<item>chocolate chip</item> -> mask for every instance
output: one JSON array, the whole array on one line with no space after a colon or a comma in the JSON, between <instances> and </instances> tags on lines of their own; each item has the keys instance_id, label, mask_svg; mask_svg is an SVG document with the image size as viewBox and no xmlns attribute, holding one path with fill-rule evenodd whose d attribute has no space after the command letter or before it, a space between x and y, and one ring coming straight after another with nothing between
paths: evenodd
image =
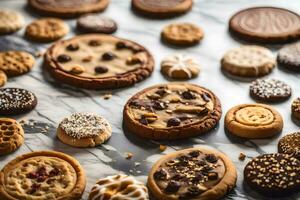
<instances>
[{"instance_id":1,"label":"chocolate chip","mask_svg":"<svg viewBox=\"0 0 300 200\"><path fill-rule=\"evenodd\" d=\"M164 102L158 101L153 101L152 103L152 107L156 110L164 110L167 106Z\"/></svg>"},{"instance_id":2,"label":"chocolate chip","mask_svg":"<svg viewBox=\"0 0 300 200\"><path fill-rule=\"evenodd\" d=\"M181 122L180 119L176 118L170 118L167 122L167 127L178 126L179 126Z\"/></svg>"},{"instance_id":3,"label":"chocolate chip","mask_svg":"<svg viewBox=\"0 0 300 200\"><path fill-rule=\"evenodd\" d=\"M168 92L164 89L158 89L155 93L161 96L162 97Z\"/></svg>"},{"instance_id":4,"label":"chocolate chip","mask_svg":"<svg viewBox=\"0 0 300 200\"><path fill-rule=\"evenodd\" d=\"M186 177L182 174L176 173L172 178L172 180L178 181Z\"/></svg>"},{"instance_id":5,"label":"chocolate chip","mask_svg":"<svg viewBox=\"0 0 300 200\"><path fill-rule=\"evenodd\" d=\"M207 154L205 158L208 162L212 163L216 163L218 160L218 158L213 154L208 154L208 156Z\"/></svg>"},{"instance_id":6,"label":"chocolate chip","mask_svg":"<svg viewBox=\"0 0 300 200\"><path fill-rule=\"evenodd\" d=\"M210 99L206 93L202 93L201 96L204 101L209 102L210 100Z\"/></svg>"},{"instance_id":7,"label":"chocolate chip","mask_svg":"<svg viewBox=\"0 0 300 200\"><path fill-rule=\"evenodd\" d=\"M55 168L53 169L49 172L49 176L52 176L50 177L55 176L56 176L60 173L59 169Z\"/></svg>"},{"instance_id":8,"label":"chocolate chip","mask_svg":"<svg viewBox=\"0 0 300 200\"><path fill-rule=\"evenodd\" d=\"M61 63L65 63L71 61L71 57L67 55L63 54L61 56L60 54L57 58L57 61Z\"/></svg>"},{"instance_id":9,"label":"chocolate chip","mask_svg":"<svg viewBox=\"0 0 300 200\"><path fill-rule=\"evenodd\" d=\"M162 168L160 169L154 173L154 178L158 180L166 180L168 173L165 169Z\"/></svg>"},{"instance_id":10,"label":"chocolate chip","mask_svg":"<svg viewBox=\"0 0 300 200\"><path fill-rule=\"evenodd\" d=\"M204 177L204 176L201 172L197 172L195 175L194 179L193 177L193 182L197 183L201 181Z\"/></svg>"},{"instance_id":11,"label":"chocolate chip","mask_svg":"<svg viewBox=\"0 0 300 200\"><path fill-rule=\"evenodd\" d=\"M26 177L30 179L35 179L37 177L36 173L31 172L27 174Z\"/></svg>"},{"instance_id":12,"label":"chocolate chip","mask_svg":"<svg viewBox=\"0 0 300 200\"><path fill-rule=\"evenodd\" d=\"M198 157L200 154L200 152L198 151L193 151L188 154L193 157Z\"/></svg>"},{"instance_id":13,"label":"chocolate chip","mask_svg":"<svg viewBox=\"0 0 300 200\"><path fill-rule=\"evenodd\" d=\"M89 43L89 45L94 47L102 45L100 44L102 43L98 40L91 40Z\"/></svg>"},{"instance_id":14,"label":"chocolate chip","mask_svg":"<svg viewBox=\"0 0 300 200\"><path fill-rule=\"evenodd\" d=\"M68 49L66 50L73 51L77 51L79 49L79 45L74 43L73 44L69 44L66 48Z\"/></svg>"},{"instance_id":15,"label":"chocolate chip","mask_svg":"<svg viewBox=\"0 0 300 200\"><path fill-rule=\"evenodd\" d=\"M145 117L141 117L139 120L140 123L144 125L148 125L148 122L146 118Z\"/></svg>"},{"instance_id":16,"label":"chocolate chip","mask_svg":"<svg viewBox=\"0 0 300 200\"><path fill-rule=\"evenodd\" d=\"M196 98L194 94L193 95L193 91L192 93L189 89L188 91L185 91L181 94L184 99L189 99L187 100L195 99Z\"/></svg>"},{"instance_id":17,"label":"chocolate chip","mask_svg":"<svg viewBox=\"0 0 300 200\"><path fill-rule=\"evenodd\" d=\"M120 49L118 50L123 49L127 48L126 44L124 42L120 41L116 43L116 49Z\"/></svg>"},{"instance_id":18,"label":"chocolate chip","mask_svg":"<svg viewBox=\"0 0 300 200\"><path fill-rule=\"evenodd\" d=\"M94 69L97 74L102 74L108 72L108 68L104 66L96 66L98 67L94 67L96 68Z\"/></svg>"},{"instance_id":19,"label":"chocolate chip","mask_svg":"<svg viewBox=\"0 0 300 200\"><path fill-rule=\"evenodd\" d=\"M206 164L206 162L202 160L198 160L197 163L199 166L205 166Z\"/></svg>"},{"instance_id":20,"label":"chocolate chip","mask_svg":"<svg viewBox=\"0 0 300 200\"><path fill-rule=\"evenodd\" d=\"M111 52L107 52L102 55L102 60L109 61L114 60L112 59L116 58L116 55Z\"/></svg>"},{"instance_id":21,"label":"chocolate chip","mask_svg":"<svg viewBox=\"0 0 300 200\"><path fill-rule=\"evenodd\" d=\"M216 180L218 177L218 173L214 172L210 172L208 175L208 179L211 180Z\"/></svg>"},{"instance_id":22,"label":"chocolate chip","mask_svg":"<svg viewBox=\"0 0 300 200\"><path fill-rule=\"evenodd\" d=\"M165 190L167 193L174 193L178 191L180 187L181 186L179 182L172 180L171 180L168 184Z\"/></svg>"},{"instance_id":23,"label":"chocolate chip","mask_svg":"<svg viewBox=\"0 0 300 200\"><path fill-rule=\"evenodd\" d=\"M47 176L38 176L36 180L38 181L36 182L44 182L46 180Z\"/></svg>"},{"instance_id":24,"label":"chocolate chip","mask_svg":"<svg viewBox=\"0 0 300 200\"><path fill-rule=\"evenodd\" d=\"M213 168L207 165L206 165L204 166L203 166L202 170L204 174L206 174L210 171L214 169Z\"/></svg>"}]
</instances>

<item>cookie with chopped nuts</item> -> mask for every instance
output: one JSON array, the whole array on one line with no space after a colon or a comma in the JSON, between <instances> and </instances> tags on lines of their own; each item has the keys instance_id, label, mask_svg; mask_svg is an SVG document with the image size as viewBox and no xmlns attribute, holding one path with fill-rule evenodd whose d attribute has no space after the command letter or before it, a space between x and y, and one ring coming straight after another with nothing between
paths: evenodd
<instances>
[{"instance_id":1,"label":"cookie with chopped nuts","mask_svg":"<svg viewBox=\"0 0 300 200\"><path fill-rule=\"evenodd\" d=\"M278 152L281 153L289 154L295 157L300 160L300 132L294 132L296 133L289 134L281 138L278 143Z\"/></svg>"},{"instance_id":2,"label":"cookie with chopped nuts","mask_svg":"<svg viewBox=\"0 0 300 200\"><path fill-rule=\"evenodd\" d=\"M221 117L221 104L217 97L209 90L200 86L186 83L170 83L168 84L163 84L150 87L136 94L131 98L129 99L124 108L123 115L123 120L125 127L129 132L142 137L150 139L163 140L171 140L191 137L203 134L213 129L219 121Z\"/></svg>"},{"instance_id":3,"label":"cookie with chopped nuts","mask_svg":"<svg viewBox=\"0 0 300 200\"><path fill-rule=\"evenodd\" d=\"M292 116L298 120L300 120L300 99L299 97L295 99L292 103L291 108Z\"/></svg>"}]
</instances>

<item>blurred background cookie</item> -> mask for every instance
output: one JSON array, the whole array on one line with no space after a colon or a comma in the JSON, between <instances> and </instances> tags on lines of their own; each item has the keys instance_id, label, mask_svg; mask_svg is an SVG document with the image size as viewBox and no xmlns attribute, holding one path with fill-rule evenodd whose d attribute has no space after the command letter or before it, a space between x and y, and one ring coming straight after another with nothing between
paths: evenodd
<instances>
[{"instance_id":1,"label":"blurred background cookie","mask_svg":"<svg viewBox=\"0 0 300 200\"><path fill-rule=\"evenodd\" d=\"M285 46L279 50L277 57L277 61L280 66L289 70L295 71L296 72L300 72L300 42L292 44L290 44Z\"/></svg>"},{"instance_id":2,"label":"blurred background cookie","mask_svg":"<svg viewBox=\"0 0 300 200\"><path fill-rule=\"evenodd\" d=\"M112 19L108 17L97 15L99 14L88 14L90 15L85 15L81 17L77 20L77 29L81 31L81 32L90 33L102 33L109 34L114 33L117 29L117 23Z\"/></svg>"},{"instance_id":3,"label":"blurred background cookie","mask_svg":"<svg viewBox=\"0 0 300 200\"><path fill-rule=\"evenodd\" d=\"M7 80L7 77L5 73L1 70L0 71L0 87L2 87L6 84Z\"/></svg>"},{"instance_id":4,"label":"blurred background cookie","mask_svg":"<svg viewBox=\"0 0 300 200\"><path fill-rule=\"evenodd\" d=\"M24 20L21 14L15 11L4 9L6 10L2 9L0 11L0 34L7 34L15 32L22 28L24 24Z\"/></svg>"},{"instance_id":5,"label":"blurred background cookie","mask_svg":"<svg viewBox=\"0 0 300 200\"><path fill-rule=\"evenodd\" d=\"M300 99L299 97L295 99L292 103L291 109L292 115L292 116L298 120L300 120Z\"/></svg>"},{"instance_id":6,"label":"blurred background cookie","mask_svg":"<svg viewBox=\"0 0 300 200\"><path fill-rule=\"evenodd\" d=\"M300 160L300 132L294 132L296 133L289 134L281 138L278 143L278 151L279 153L283 153L291 155L295 157Z\"/></svg>"}]
</instances>

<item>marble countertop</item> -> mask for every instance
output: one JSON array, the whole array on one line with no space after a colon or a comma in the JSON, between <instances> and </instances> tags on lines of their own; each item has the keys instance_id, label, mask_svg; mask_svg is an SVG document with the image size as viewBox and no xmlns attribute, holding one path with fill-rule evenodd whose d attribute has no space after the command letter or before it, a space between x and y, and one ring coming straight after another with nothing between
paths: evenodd
<instances>
[{"instance_id":1,"label":"marble countertop","mask_svg":"<svg viewBox=\"0 0 300 200\"><path fill-rule=\"evenodd\" d=\"M16 87L25 88L34 92L38 99L38 104L35 110L25 115L15 117L19 120L30 121L25 126L25 144L15 152L7 156L0 157L0 164L1 168L10 160L17 156L31 151L46 150L57 150L74 156L86 170L88 183L83 198L85 200L92 186L99 178L122 172L133 175L142 181L146 182L147 174L153 163L163 155L181 149L205 145L218 149L228 155L235 164L238 170L238 179L237 188L223 199L248 200L268 199L259 195L243 184L243 169L245 165L251 158L264 153L277 152L277 142L281 136L299 130L299 126L292 121L290 114L291 101L300 95L299 82L300 75L287 72L277 68L267 77L274 77L285 81L293 87L293 95L289 100L283 103L273 105L282 115L284 119L284 128L281 135L272 139L256 140L244 140L232 138L224 132L224 115L232 107L238 104L255 102L249 97L248 88L250 82L230 79L220 72L220 59L226 51L242 44L229 36L227 23L231 15L243 8L254 6L274 6L286 8L300 12L300 1L294 0L195 0L195 4L191 12L180 17L168 20L154 20L142 18L132 13L129 0L112 0L110 6L103 14L116 20L120 27L114 35L133 40L145 46L154 56L156 63L156 67L151 77L133 87L111 91L88 91L57 83L42 70L42 58L37 58L37 64L29 74L10 79L6 87ZM159 63L164 57L177 52L189 54L198 59L202 66L202 70L199 77L188 82L204 86L212 90L221 100L223 112L223 116L217 128L206 135L174 142L163 142L168 147L163 153L159 149L160 142L144 140L123 132L122 123L122 111L127 99L140 90L155 84L169 82L161 75ZM113 128L112 138L104 145L95 148L79 149L65 145L58 140L55 135L57 125L64 117L79 111L90 111L100 114L109 120ZM165 45L160 42L160 33L162 28L171 22L192 22L202 27L205 32L205 38L198 46L181 49L176 49ZM24 29L15 34L0 37L0 46L1 50L15 49L28 51L34 54L39 51L44 52L50 44L29 43L24 37ZM0 8L8 8L20 11L26 19L26 24L40 17L27 8L25 0L0 0ZM75 20L66 20L73 31L65 38L69 38L76 34L75 27ZM246 161L240 161L238 157L240 152L244 152L247 156ZM125 151L135 154L131 160L125 159ZM105 100L101 97L108 92L112 92L112 98ZM280 46L269 46L275 54ZM285 199L300 199L299 194L298 194Z\"/></svg>"}]
</instances>

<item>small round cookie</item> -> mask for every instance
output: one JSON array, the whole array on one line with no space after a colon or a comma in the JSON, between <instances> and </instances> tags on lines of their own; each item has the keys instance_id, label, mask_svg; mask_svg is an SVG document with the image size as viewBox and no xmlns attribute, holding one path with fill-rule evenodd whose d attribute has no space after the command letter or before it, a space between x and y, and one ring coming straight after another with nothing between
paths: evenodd
<instances>
[{"instance_id":1,"label":"small round cookie","mask_svg":"<svg viewBox=\"0 0 300 200\"><path fill-rule=\"evenodd\" d=\"M81 31L81 32L90 33L102 33L109 34L114 33L117 29L117 23L112 19L108 17L97 15L99 14L88 14L90 15L85 15L81 17L77 20L77 29Z\"/></svg>"},{"instance_id":2,"label":"small round cookie","mask_svg":"<svg viewBox=\"0 0 300 200\"><path fill-rule=\"evenodd\" d=\"M61 152L51 151L38 151L21 155L17 157L4 166L0 173L0 200L23 200L27 199L46 200L80 200L84 191L86 184L86 180L85 173L79 162L74 158Z\"/></svg>"},{"instance_id":3,"label":"small round cookie","mask_svg":"<svg viewBox=\"0 0 300 200\"><path fill-rule=\"evenodd\" d=\"M18 76L26 73L30 71L33 67L35 63L35 61L34 57L30 54L26 52L22 51L3 51L5 52L0 52L0 70L4 71L7 76L10 77Z\"/></svg>"},{"instance_id":4,"label":"small round cookie","mask_svg":"<svg viewBox=\"0 0 300 200\"><path fill-rule=\"evenodd\" d=\"M252 139L266 138L271 137L277 134L282 131L283 125L283 120L279 112L272 107L264 104L241 104L230 109L227 113L225 117L225 128L233 135L245 138Z\"/></svg>"},{"instance_id":5,"label":"small round cookie","mask_svg":"<svg viewBox=\"0 0 300 200\"><path fill-rule=\"evenodd\" d=\"M222 69L232 75L244 77L257 77L262 76L268 74L272 71L276 64L275 58L273 56L271 51L266 48L260 46L250 45L245 45L240 47L233 49L227 52L223 57L221 61Z\"/></svg>"},{"instance_id":6,"label":"small round cookie","mask_svg":"<svg viewBox=\"0 0 300 200\"><path fill-rule=\"evenodd\" d=\"M297 72L300 72L300 42L298 42L296 43L287 45L280 49L277 56L277 61L279 65L289 70Z\"/></svg>"},{"instance_id":7,"label":"small round cookie","mask_svg":"<svg viewBox=\"0 0 300 200\"><path fill-rule=\"evenodd\" d=\"M197 77L200 71L200 66L198 62L192 57L186 55L180 54L175 54L177 55L172 55L164 59L161 64L161 73L170 78L177 79L189 79Z\"/></svg>"},{"instance_id":8,"label":"small round cookie","mask_svg":"<svg viewBox=\"0 0 300 200\"><path fill-rule=\"evenodd\" d=\"M148 190L146 186L141 182L137 181L134 177L129 176L120 174L120 175L109 176L105 178L98 180L98 181L93 187L89 195L88 200L105 200L103 199L112 200L116 199L125 200L134 200L132 199L141 200L149 200Z\"/></svg>"},{"instance_id":9,"label":"small round cookie","mask_svg":"<svg viewBox=\"0 0 300 200\"><path fill-rule=\"evenodd\" d=\"M6 10L1 9L0 12L0 34L7 34L15 32L22 28L24 24L24 20L21 14L15 11L4 9Z\"/></svg>"},{"instance_id":10,"label":"small round cookie","mask_svg":"<svg viewBox=\"0 0 300 200\"><path fill-rule=\"evenodd\" d=\"M289 195L293 192L299 191L300 187L300 161L293 157L287 154L276 153L274 154L265 154L257 157L248 162L244 170L244 181L254 190L266 196L282 196Z\"/></svg>"},{"instance_id":11,"label":"small round cookie","mask_svg":"<svg viewBox=\"0 0 300 200\"><path fill-rule=\"evenodd\" d=\"M284 82L276 79L258 79L254 81L253 81L250 86L250 95L254 98L261 101L272 102L277 102L286 100L291 97L292 91L291 87Z\"/></svg>"},{"instance_id":12,"label":"small round cookie","mask_svg":"<svg viewBox=\"0 0 300 200\"><path fill-rule=\"evenodd\" d=\"M24 131L22 127L16 120L8 118L0 118L0 155L4 155L10 153L14 151L22 145L24 141Z\"/></svg>"},{"instance_id":13,"label":"small round cookie","mask_svg":"<svg viewBox=\"0 0 300 200\"><path fill-rule=\"evenodd\" d=\"M300 120L300 99L299 97L295 99L292 103L291 109L292 115L292 116L298 120Z\"/></svg>"},{"instance_id":14,"label":"small round cookie","mask_svg":"<svg viewBox=\"0 0 300 200\"><path fill-rule=\"evenodd\" d=\"M28 112L32 110L36 107L37 103L37 99L35 95L31 92L27 90L18 88L2 88L4 89L0 89L0 115L15 115L22 114Z\"/></svg>"},{"instance_id":15,"label":"small round cookie","mask_svg":"<svg viewBox=\"0 0 300 200\"><path fill-rule=\"evenodd\" d=\"M35 21L30 24L26 27L25 36L29 39L33 41L42 42L50 42L55 41L63 37L69 32L69 28L67 24L63 21L59 19L55 18L43 18Z\"/></svg>"},{"instance_id":16,"label":"small round cookie","mask_svg":"<svg viewBox=\"0 0 300 200\"><path fill-rule=\"evenodd\" d=\"M6 84L7 80L7 77L5 73L1 70L0 71L0 87L2 87Z\"/></svg>"},{"instance_id":17,"label":"small round cookie","mask_svg":"<svg viewBox=\"0 0 300 200\"><path fill-rule=\"evenodd\" d=\"M235 166L229 158L221 152L203 147L193 148L177 151L175 153L167 154L155 163L150 172L148 178L148 187L151 193L154 195L155 199L172 200L182 199L205 200L220 199L223 197L235 187L237 178L237 172Z\"/></svg>"},{"instance_id":18,"label":"small round cookie","mask_svg":"<svg viewBox=\"0 0 300 200\"><path fill-rule=\"evenodd\" d=\"M189 46L197 44L203 39L204 35L204 34L201 28L193 24L189 23L180 23L176 24L171 24L165 27L162 32L161 34L162 40L170 44L182 46Z\"/></svg>"},{"instance_id":19,"label":"small round cookie","mask_svg":"<svg viewBox=\"0 0 300 200\"><path fill-rule=\"evenodd\" d=\"M62 120L57 130L57 135L60 140L64 143L72 146L79 147L94 147L107 141L111 136L112 130L110 124L102 117L98 115L91 113L75 113L70 116Z\"/></svg>"},{"instance_id":20,"label":"small round cookie","mask_svg":"<svg viewBox=\"0 0 300 200\"><path fill-rule=\"evenodd\" d=\"M193 4L193 0L163 0L165 1L157 0L132 0L132 9L139 14L147 17L154 18L169 18L181 15L187 12L191 9Z\"/></svg>"},{"instance_id":21,"label":"small round cookie","mask_svg":"<svg viewBox=\"0 0 300 200\"><path fill-rule=\"evenodd\" d=\"M283 153L291 155L295 157L300 160L300 132L294 132L296 133L289 134L281 138L278 143L278 151L279 153Z\"/></svg>"}]
</instances>

